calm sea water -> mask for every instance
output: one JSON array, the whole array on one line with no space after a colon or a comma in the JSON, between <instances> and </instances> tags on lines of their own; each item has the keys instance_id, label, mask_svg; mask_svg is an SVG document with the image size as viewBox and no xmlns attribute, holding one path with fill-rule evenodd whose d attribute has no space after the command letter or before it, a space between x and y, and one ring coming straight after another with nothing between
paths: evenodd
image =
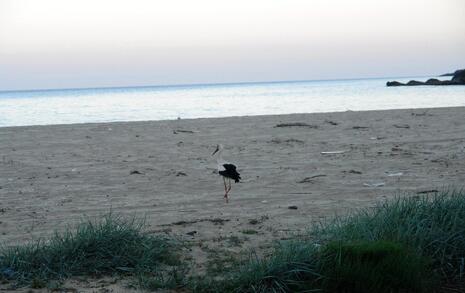
<instances>
[{"instance_id":1,"label":"calm sea water","mask_svg":"<svg viewBox=\"0 0 465 293\"><path fill-rule=\"evenodd\" d=\"M457 86L435 87L431 86L409 87L385 87L386 80L408 81L411 77L405 78L288 82L204 85L112 88L54 90L0 92L0 127L12 126L124 121L161 120L183 118L218 117L252 115L327 112L339 111L459 106L465 106L465 86ZM426 77L416 79L426 80Z\"/></svg>"}]
</instances>

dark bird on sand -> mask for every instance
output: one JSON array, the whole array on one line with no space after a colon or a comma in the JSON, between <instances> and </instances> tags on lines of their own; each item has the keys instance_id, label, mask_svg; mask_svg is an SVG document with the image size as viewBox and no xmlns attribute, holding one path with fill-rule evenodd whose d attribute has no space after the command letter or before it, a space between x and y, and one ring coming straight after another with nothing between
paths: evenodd
<instances>
[{"instance_id":1,"label":"dark bird on sand","mask_svg":"<svg viewBox=\"0 0 465 293\"><path fill-rule=\"evenodd\" d=\"M225 193L224 197L226 201L227 204L228 202L228 195L231 189L231 180L234 180L236 183L240 181L241 178L239 173L236 171L237 167L233 164L230 163L223 160L222 156L223 146L219 144L216 149L211 156L215 156L217 161L218 168L218 172L223 178L224 185L225 189ZM226 180L228 181L228 185L227 186Z\"/></svg>"}]
</instances>

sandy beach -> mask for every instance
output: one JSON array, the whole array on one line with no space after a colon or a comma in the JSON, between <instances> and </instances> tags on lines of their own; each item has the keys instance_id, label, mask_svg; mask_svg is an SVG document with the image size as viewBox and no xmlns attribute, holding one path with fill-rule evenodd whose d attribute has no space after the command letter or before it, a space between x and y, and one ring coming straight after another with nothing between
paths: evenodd
<instances>
[{"instance_id":1,"label":"sandy beach","mask_svg":"<svg viewBox=\"0 0 465 293\"><path fill-rule=\"evenodd\" d=\"M40 126L0 128L0 239L3 244L18 244L59 231L86 217L95 217L110 212L131 216L147 217L148 231L166 233L192 242L192 254L201 267L208 257L205 246L236 252L244 248L268 246L274 239L282 239L304 230L312 222L328 216L346 213L356 208L372 206L376 202L408 191L417 197L446 186L463 186L465 173L465 107L447 108L304 114L163 121ZM232 185L229 205L223 201L223 183L216 171L216 163L210 156L219 142L225 146L224 158L237 165L243 181Z\"/></svg>"}]
</instances>

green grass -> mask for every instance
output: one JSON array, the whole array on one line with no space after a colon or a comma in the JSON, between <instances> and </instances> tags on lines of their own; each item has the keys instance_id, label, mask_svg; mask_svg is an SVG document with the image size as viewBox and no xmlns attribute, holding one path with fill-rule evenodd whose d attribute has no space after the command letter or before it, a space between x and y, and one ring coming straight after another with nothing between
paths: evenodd
<instances>
[{"instance_id":1,"label":"green grass","mask_svg":"<svg viewBox=\"0 0 465 293\"><path fill-rule=\"evenodd\" d=\"M250 235L258 234L258 231L253 229L246 229L241 231L243 234Z\"/></svg>"},{"instance_id":2,"label":"green grass","mask_svg":"<svg viewBox=\"0 0 465 293\"><path fill-rule=\"evenodd\" d=\"M414 250L419 254L432 259L435 272L446 282L459 282L464 280L465 234L465 192L461 190L448 190L429 196L414 197L404 196L380 204L373 208L359 210L351 216L337 218L312 229L311 236L320 243L331 241L351 242L356 241L375 241L384 240L400 243Z\"/></svg>"},{"instance_id":3,"label":"green grass","mask_svg":"<svg viewBox=\"0 0 465 293\"><path fill-rule=\"evenodd\" d=\"M465 193L461 190L447 190L431 196L400 196L371 208L361 209L348 216L336 218L311 227L307 235L288 242L283 242L275 248L269 256L260 258L255 256L250 257L233 271L219 280L210 280L192 282L191 286L194 291L201 292L385 292L435 292L439 287L452 284L453 288L463 288L464 281L465 245ZM376 284L383 284L383 291Z\"/></svg>"},{"instance_id":4,"label":"green grass","mask_svg":"<svg viewBox=\"0 0 465 293\"><path fill-rule=\"evenodd\" d=\"M144 222L136 219L129 220L113 214L108 214L100 221L85 221L77 225L76 229L61 233L56 233L48 240L39 240L25 245L4 247L0 248L0 277L18 285L28 285L36 288L45 286L50 280L61 280L73 276L95 276L119 274L155 279L160 283L169 279L167 273L169 268L179 264L179 244L164 236L143 234Z\"/></svg>"},{"instance_id":5,"label":"green grass","mask_svg":"<svg viewBox=\"0 0 465 293\"><path fill-rule=\"evenodd\" d=\"M314 254L317 250L313 244L296 242L287 242L279 244L273 250L272 256L263 258L259 257L253 253L241 261L235 270L226 274L219 280L214 280L210 278L194 278L189 285L194 292L293 292L311 289L314 282L316 282L321 279L321 275L317 272L317 265L318 259L313 257Z\"/></svg>"},{"instance_id":6,"label":"green grass","mask_svg":"<svg viewBox=\"0 0 465 293\"><path fill-rule=\"evenodd\" d=\"M420 256L398 243L385 241L368 242L349 243L335 242L328 243L323 250L320 270L325 277L321 285L325 292L351 292L366 293L377 292L381 293L400 292L428 292L428 290L436 285L430 269L430 260Z\"/></svg>"}]
</instances>

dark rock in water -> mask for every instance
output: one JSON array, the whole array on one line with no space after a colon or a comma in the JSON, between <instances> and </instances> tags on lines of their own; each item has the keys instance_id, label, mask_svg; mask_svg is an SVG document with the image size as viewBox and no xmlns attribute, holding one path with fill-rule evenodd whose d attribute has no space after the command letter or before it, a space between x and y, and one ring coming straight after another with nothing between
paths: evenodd
<instances>
[{"instance_id":1,"label":"dark rock in water","mask_svg":"<svg viewBox=\"0 0 465 293\"><path fill-rule=\"evenodd\" d=\"M461 74L459 73L465 70L465 69L459 69L452 73L448 73L440 75L441 77L446 76L454 76L458 74Z\"/></svg>"},{"instance_id":2,"label":"dark rock in water","mask_svg":"<svg viewBox=\"0 0 465 293\"><path fill-rule=\"evenodd\" d=\"M428 85L432 85L436 86L443 85L465 85L465 69L461 69L463 70L458 70L456 71L452 74L446 74L441 76L448 76L452 75L453 76L451 80L440 80L432 78L433 79L429 79L425 82L418 81L414 80L410 80L409 82L405 84L395 81L388 81L385 86L409 86Z\"/></svg>"},{"instance_id":3,"label":"dark rock in water","mask_svg":"<svg viewBox=\"0 0 465 293\"><path fill-rule=\"evenodd\" d=\"M423 85L425 84L422 82L421 82L414 80L410 80L406 85L410 86Z\"/></svg>"},{"instance_id":4,"label":"dark rock in water","mask_svg":"<svg viewBox=\"0 0 465 293\"><path fill-rule=\"evenodd\" d=\"M406 85L397 81L388 81L386 85L389 86L401 86Z\"/></svg>"},{"instance_id":5,"label":"dark rock in water","mask_svg":"<svg viewBox=\"0 0 465 293\"><path fill-rule=\"evenodd\" d=\"M461 69L463 70L457 70L454 74L454 75L451 80L453 82L461 84L465 84L465 69Z\"/></svg>"},{"instance_id":6,"label":"dark rock in water","mask_svg":"<svg viewBox=\"0 0 465 293\"><path fill-rule=\"evenodd\" d=\"M442 83L443 82L437 79L428 79L425 84L428 85L441 85Z\"/></svg>"},{"instance_id":7,"label":"dark rock in water","mask_svg":"<svg viewBox=\"0 0 465 293\"><path fill-rule=\"evenodd\" d=\"M461 83L457 83L450 80L443 80L445 81L441 81L441 85L454 85L459 84Z\"/></svg>"},{"instance_id":8,"label":"dark rock in water","mask_svg":"<svg viewBox=\"0 0 465 293\"><path fill-rule=\"evenodd\" d=\"M455 74L453 73L447 73L439 75L442 77L448 76L452 76Z\"/></svg>"}]
</instances>

